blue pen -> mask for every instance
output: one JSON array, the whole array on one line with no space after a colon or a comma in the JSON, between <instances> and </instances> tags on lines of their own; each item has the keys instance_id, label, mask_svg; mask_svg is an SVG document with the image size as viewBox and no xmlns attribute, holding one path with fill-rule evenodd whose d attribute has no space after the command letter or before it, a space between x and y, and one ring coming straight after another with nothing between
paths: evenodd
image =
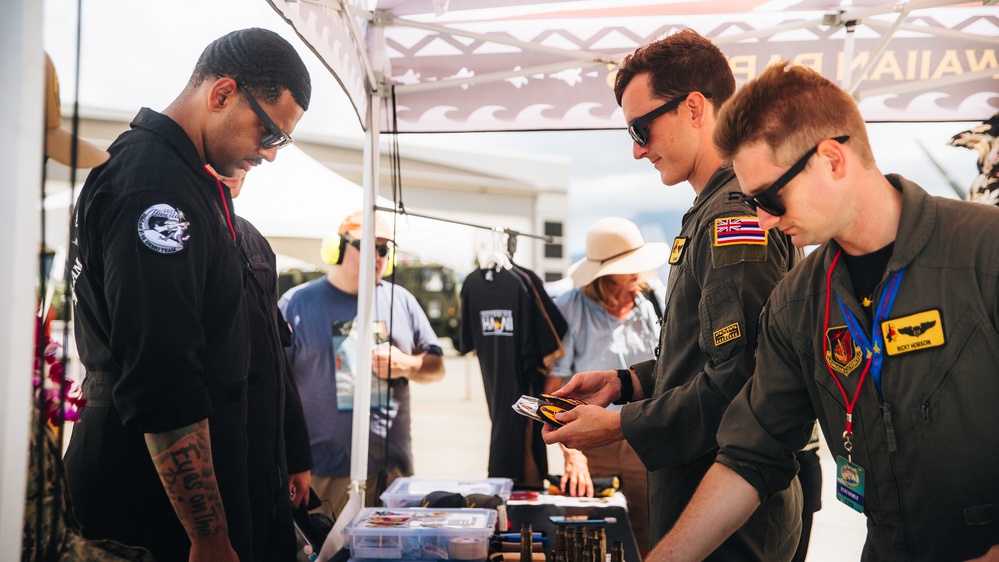
<instances>
[{"instance_id":1,"label":"blue pen","mask_svg":"<svg viewBox=\"0 0 999 562\"><path fill-rule=\"evenodd\" d=\"M500 540L504 542L519 542L521 539L521 533L502 533L497 535ZM532 533L532 541L545 543L546 541L545 537L543 537L542 533Z\"/></svg>"}]
</instances>

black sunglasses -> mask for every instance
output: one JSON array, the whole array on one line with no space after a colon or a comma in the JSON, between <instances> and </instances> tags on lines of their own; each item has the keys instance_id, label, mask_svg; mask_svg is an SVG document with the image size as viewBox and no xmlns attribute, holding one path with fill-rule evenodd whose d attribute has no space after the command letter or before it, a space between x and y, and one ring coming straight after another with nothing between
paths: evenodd
<instances>
[{"instance_id":1,"label":"black sunglasses","mask_svg":"<svg viewBox=\"0 0 999 562\"><path fill-rule=\"evenodd\" d=\"M808 151L774 182L763 191L753 196L742 195L742 201L754 212L761 209L773 216L783 216L786 212L786 208L777 198L777 193L799 174L803 171L811 157L817 153L818 144ZM851 137L845 135L831 138L842 145Z\"/></svg>"},{"instance_id":2,"label":"black sunglasses","mask_svg":"<svg viewBox=\"0 0 999 562\"><path fill-rule=\"evenodd\" d=\"M645 146L649 140L649 133L647 127L651 122L660 116L671 111L680 105L691 93L687 93L682 96L669 101L657 108L629 122L628 127L628 131L634 142L640 146ZM711 98L711 93L703 93L705 98Z\"/></svg>"},{"instance_id":3,"label":"black sunglasses","mask_svg":"<svg viewBox=\"0 0 999 562\"><path fill-rule=\"evenodd\" d=\"M378 256L383 258L387 256L389 251L389 247L388 244L381 244L379 245L375 244L375 250ZM362 241L347 237L349 244L355 248L360 251L361 242Z\"/></svg>"},{"instance_id":4,"label":"black sunglasses","mask_svg":"<svg viewBox=\"0 0 999 562\"><path fill-rule=\"evenodd\" d=\"M293 143L293 138L282 131L277 126L255 99L250 92L237 82L238 89L246 96L251 108L265 126L269 134L260 141L260 148L267 150L275 148L281 148Z\"/></svg>"}]
</instances>

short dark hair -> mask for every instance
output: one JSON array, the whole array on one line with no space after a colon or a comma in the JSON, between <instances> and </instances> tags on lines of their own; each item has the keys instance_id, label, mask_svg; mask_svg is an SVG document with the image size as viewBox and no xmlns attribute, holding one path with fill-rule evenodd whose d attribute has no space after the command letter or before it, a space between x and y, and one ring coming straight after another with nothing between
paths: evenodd
<instances>
[{"instance_id":1,"label":"short dark hair","mask_svg":"<svg viewBox=\"0 0 999 562\"><path fill-rule=\"evenodd\" d=\"M616 98L619 106L626 87L636 75L649 73L652 93L657 98L668 100L694 91L711 94L710 100L716 111L735 92L735 79L726 57L716 45L693 30L686 29L639 48L632 54L625 57L617 72L614 86Z\"/></svg>"},{"instance_id":2,"label":"short dark hair","mask_svg":"<svg viewBox=\"0 0 999 562\"><path fill-rule=\"evenodd\" d=\"M865 122L855 101L848 93L813 69L792 65L786 60L767 67L759 77L746 83L720 111L712 139L721 156L731 160L742 148L761 142L770 149L775 164L788 165L823 139L846 135L850 136L849 145L864 165L874 166L874 159L867 135Z\"/></svg>"},{"instance_id":3,"label":"short dark hair","mask_svg":"<svg viewBox=\"0 0 999 562\"><path fill-rule=\"evenodd\" d=\"M231 32L209 44L199 58L191 77L189 86L200 84L207 79L214 79L219 75L232 78L259 99L268 103L276 103L284 90L288 90L297 104L304 110L308 110L312 93L310 76L304 63L292 45L275 32L260 28L249 28Z\"/></svg>"}]
</instances>

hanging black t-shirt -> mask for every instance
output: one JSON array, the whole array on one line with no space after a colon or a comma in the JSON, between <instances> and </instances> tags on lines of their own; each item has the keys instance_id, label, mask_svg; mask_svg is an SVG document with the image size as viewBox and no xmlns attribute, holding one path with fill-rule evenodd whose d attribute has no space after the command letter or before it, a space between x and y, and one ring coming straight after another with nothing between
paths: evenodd
<instances>
[{"instance_id":1,"label":"hanging black t-shirt","mask_svg":"<svg viewBox=\"0 0 999 562\"><path fill-rule=\"evenodd\" d=\"M492 424L488 473L490 477L508 477L519 483L524 480L524 458L527 423L533 424L532 452L539 475L547 475L547 458L545 446L540 434L541 425L515 413L511 407L522 394L537 395L543 388L545 368L544 358L560 350L560 335L553 333L553 326L566 326L556 307L554 318L547 314L541 303L548 296L542 293L540 303L532 282L524 278L526 270L500 269L474 270L465 280L461 291L462 309L462 325L459 349L463 354L476 349L481 370Z\"/></svg>"}]
</instances>

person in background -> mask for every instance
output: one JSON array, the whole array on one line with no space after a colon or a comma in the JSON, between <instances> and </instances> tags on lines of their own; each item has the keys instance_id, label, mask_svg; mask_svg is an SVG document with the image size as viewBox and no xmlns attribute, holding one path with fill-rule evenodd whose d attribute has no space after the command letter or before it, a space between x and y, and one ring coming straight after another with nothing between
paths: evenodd
<instances>
[{"instance_id":1,"label":"person in background","mask_svg":"<svg viewBox=\"0 0 999 562\"><path fill-rule=\"evenodd\" d=\"M586 257L572 265L569 272L575 287L557 298L556 303L569 325L569 330L563 340L564 356L556 362L551 376L569 378L573 373L611 368L628 369L630 365L653 358L660 331L659 317L651 290L642 280L641 275L655 270L665 264L669 256L670 245L663 243L645 243L637 226L626 219L611 217L598 220L587 232ZM590 482L590 478L620 476L620 488L627 500L629 520L643 558L649 551L647 471L628 441L622 440L610 444L582 451L566 449L566 469L561 486L572 495L593 495L592 483L587 494L577 491L577 481Z\"/></svg>"},{"instance_id":2,"label":"person in background","mask_svg":"<svg viewBox=\"0 0 999 562\"><path fill-rule=\"evenodd\" d=\"M616 75L615 92L628 124L635 159L649 159L666 185L688 182L696 197L669 252L670 269L661 334L655 358L633 364L627 369L580 372L555 394L581 399L589 404L557 415L564 427L545 427L546 443L560 442L571 448L586 449L627 440L649 471L650 538L655 543L673 526L703 476L712 465L718 446L715 435L725 409L754 372L758 317L773 287L792 265L796 257L787 235L762 228L740 199L739 183L711 141L718 109L735 91L735 80L725 55L710 41L687 29L642 47L625 58ZM711 560L790 561L798 541L801 521L801 492L796 480L793 486L774 496L727 541L711 553ZM605 410L612 401L624 405L620 412Z\"/></svg>"},{"instance_id":3,"label":"person in background","mask_svg":"<svg viewBox=\"0 0 999 562\"><path fill-rule=\"evenodd\" d=\"M718 430L720 451L679 522L649 557L653 560L700 560L769 497L788 486L797 468L793 453L805 444L816 416L837 463L836 498L867 517L867 536L861 560L959 561L999 559L999 449L996 445L999 343L999 208L931 196L916 184L896 174L884 175L876 166L862 115L851 95L809 68L782 63L770 67L743 87L722 110L713 139L723 155L732 160L748 204L756 208L761 224L787 232L797 247L821 244L776 287L762 315L757 376L735 397Z\"/></svg>"},{"instance_id":4,"label":"person in background","mask_svg":"<svg viewBox=\"0 0 999 562\"><path fill-rule=\"evenodd\" d=\"M442 350L426 316L413 295L403 288L381 279L392 258L392 228L378 215L374 226L376 281L373 312L374 334L378 344L373 354L373 376L354 373L359 284L362 213L358 211L346 217L338 227L338 234L324 259L331 265L326 276L294 288L283 295L278 304L292 327L291 345L284 350L299 388L310 436L313 460L312 486L330 517L338 515L346 503L349 483L354 383L372 385L366 506L375 506L379 500L378 469L385 470L385 487L396 477L413 475L409 381L425 383L439 381L444 375Z\"/></svg>"},{"instance_id":5,"label":"person in background","mask_svg":"<svg viewBox=\"0 0 999 562\"><path fill-rule=\"evenodd\" d=\"M291 333L278 307L278 279L276 257L267 240L250 222L237 215L234 225L240 240L240 251L244 266L250 268L246 285L247 318L249 325L250 366L247 381L247 418L249 495L253 528L253 553L255 562L277 562L295 559L298 547L291 508L308 504L312 461L308 434L297 387L287 367L283 348L290 343ZM217 176L229 189L234 201L239 197L246 175L245 170L237 170L235 177Z\"/></svg>"},{"instance_id":6,"label":"person in background","mask_svg":"<svg viewBox=\"0 0 999 562\"><path fill-rule=\"evenodd\" d=\"M228 177L276 157L310 104L311 84L307 69L292 45L272 31L254 28L231 32L205 47L185 88L161 114L145 107L109 149L110 161L89 173L74 211L70 259L77 347L87 372L82 389L88 403L75 427L65 457L71 499L85 538L115 540L149 549L157 560L252 561L252 534L247 486L246 381L249 358L244 276L230 193L205 165Z\"/></svg>"}]
</instances>

